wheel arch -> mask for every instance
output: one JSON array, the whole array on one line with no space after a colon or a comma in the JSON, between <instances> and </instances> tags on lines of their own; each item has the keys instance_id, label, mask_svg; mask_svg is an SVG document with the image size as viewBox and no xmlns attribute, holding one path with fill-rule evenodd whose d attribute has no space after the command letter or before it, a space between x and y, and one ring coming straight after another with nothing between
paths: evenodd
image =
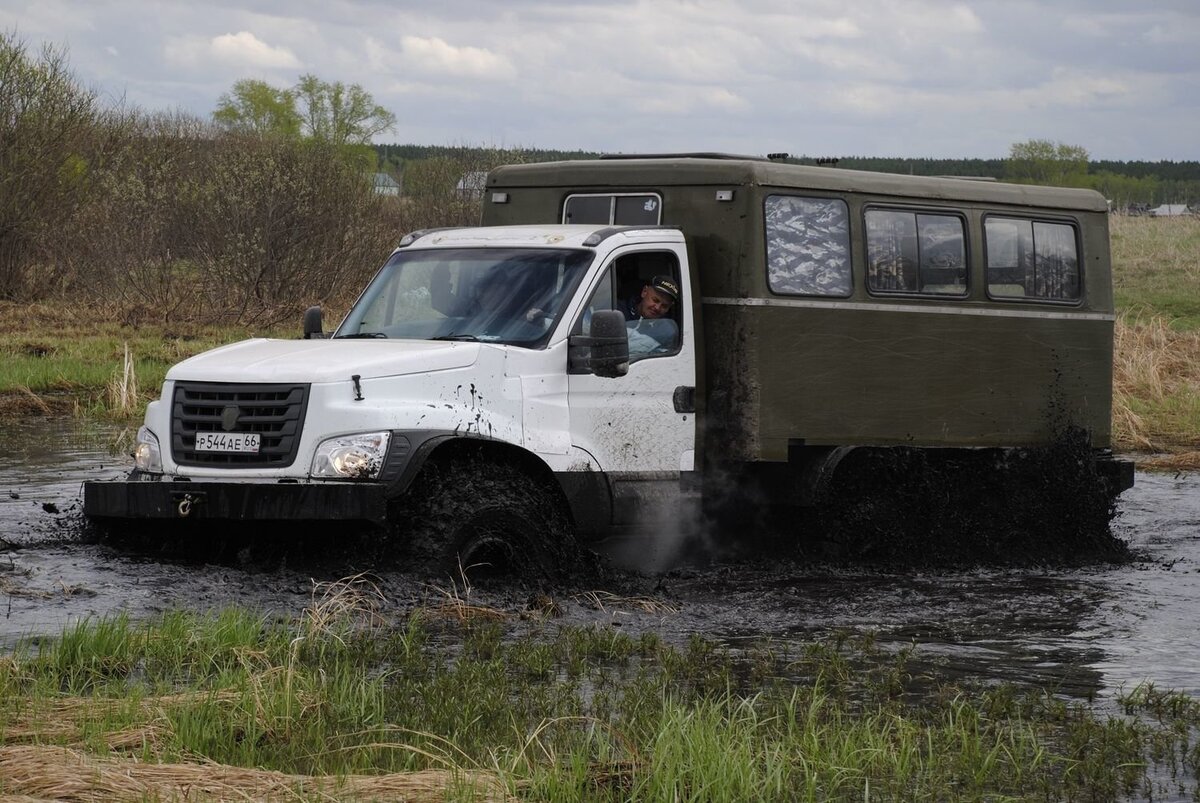
<instances>
[{"instance_id":1,"label":"wheel arch","mask_svg":"<svg viewBox=\"0 0 1200 803\"><path fill-rule=\"evenodd\" d=\"M477 460L499 465L505 465L528 476L540 484L552 495L566 519L574 526L575 520L566 496L549 465L535 454L519 446L502 441L458 433L442 433L428 437L412 449L402 470L390 483L388 497L395 498L401 496L412 486L423 472L436 471L440 467L457 461L466 462Z\"/></svg>"}]
</instances>

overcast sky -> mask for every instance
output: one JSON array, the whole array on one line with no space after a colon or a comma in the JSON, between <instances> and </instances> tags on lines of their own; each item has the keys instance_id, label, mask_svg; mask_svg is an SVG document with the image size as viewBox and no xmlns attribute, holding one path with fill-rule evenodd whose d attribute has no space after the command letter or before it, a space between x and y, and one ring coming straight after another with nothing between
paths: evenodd
<instances>
[{"instance_id":1,"label":"overcast sky","mask_svg":"<svg viewBox=\"0 0 1200 803\"><path fill-rule=\"evenodd\" d=\"M1094 159L1200 160L1200 0L552 0L289 0L188 0L0 0L0 28L34 47L47 42L66 49L69 63L82 83L148 110L182 109L207 118L235 80L254 77L285 88L307 72L329 81L360 84L398 118L397 130L376 139L381 142L643 152L712 150L751 154L781 151L810 156L1005 157L1012 143L1037 138L1083 146Z\"/></svg>"}]
</instances>

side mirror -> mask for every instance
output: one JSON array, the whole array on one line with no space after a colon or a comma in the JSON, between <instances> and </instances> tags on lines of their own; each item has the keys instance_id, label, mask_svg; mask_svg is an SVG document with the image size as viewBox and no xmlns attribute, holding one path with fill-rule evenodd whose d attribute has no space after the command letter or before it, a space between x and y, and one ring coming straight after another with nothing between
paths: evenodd
<instances>
[{"instance_id":1,"label":"side mirror","mask_svg":"<svg viewBox=\"0 0 1200 803\"><path fill-rule=\"evenodd\" d=\"M623 313L615 310L601 310L592 315L589 335L571 335L569 342L569 363L573 373L592 373L600 377L613 378L623 376L628 372L629 360L628 334Z\"/></svg>"},{"instance_id":2,"label":"side mirror","mask_svg":"<svg viewBox=\"0 0 1200 803\"><path fill-rule=\"evenodd\" d=\"M322 314L321 306L312 306L305 311L303 318L303 339L324 338Z\"/></svg>"}]
</instances>

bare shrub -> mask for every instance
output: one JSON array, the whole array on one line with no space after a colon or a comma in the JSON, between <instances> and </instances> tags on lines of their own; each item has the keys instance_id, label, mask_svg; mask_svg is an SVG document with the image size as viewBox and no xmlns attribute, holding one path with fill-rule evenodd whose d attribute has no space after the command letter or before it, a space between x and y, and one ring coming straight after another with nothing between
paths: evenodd
<instances>
[{"instance_id":1,"label":"bare shrub","mask_svg":"<svg viewBox=\"0 0 1200 803\"><path fill-rule=\"evenodd\" d=\"M75 255L77 282L91 298L118 302L124 310L123 318L136 320L147 316L165 321L197 317L200 293L205 283L183 249L192 224L188 189L204 173L215 130L199 119L182 114L132 116L126 136L106 171L98 177L88 206L77 216L71 253Z\"/></svg>"},{"instance_id":2,"label":"bare shrub","mask_svg":"<svg viewBox=\"0 0 1200 803\"><path fill-rule=\"evenodd\" d=\"M89 186L106 159L112 133L92 91L82 88L68 69L64 53L51 47L44 48L38 58L32 58L14 34L0 34L0 299L23 300L42 298L69 282L70 272L60 235L87 197Z\"/></svg>"},{"instance_id":3,"label":"bare shrub","mask_svg":"<svg viewBox=\"0 0 1200 803\"><path fill-rule=\"evenodd\" d=\"M404 173L405 196L389 206L390 222L399 233L426 228L479 225L482 216L483 182L487 172L500 165L524 162L523 151L494 148L462 148L450 149L444 154L408 164Z\"/></svg>"},{"instance_id":4,"label":"bare shrub","mask_svg":"<svg viewBox=\"0 0 1200 803\"><path fill-rule=\"evenodd\" d=\"M203 283L207 319L271 324L297 313L300 308L344 295L380 264L394 238L381 226L380 198L374 194L366 176L345 161L337 148L321 144L245 137L231 134L219 138L206 161L204 176L195 176L187 188L187 215L192 224L182 235L181 255L194 265Z\"/></svg>"},{"instance_id":5,"label":"bare shrub","mask_svg":"<svg viewBox=\"0 0 1200 803\"><path fill-rule=\"evenodd\" d=\"M373 193L367 176L338 148L313 143L228 133L198 119L180 115L142 117L83 218L80 264L94 293L163 320L184 319L270 325L298 314L304 306L341 301L355 292L386 255L397 237L387 226L379 197Z\"/></svg>"}]
</instances>

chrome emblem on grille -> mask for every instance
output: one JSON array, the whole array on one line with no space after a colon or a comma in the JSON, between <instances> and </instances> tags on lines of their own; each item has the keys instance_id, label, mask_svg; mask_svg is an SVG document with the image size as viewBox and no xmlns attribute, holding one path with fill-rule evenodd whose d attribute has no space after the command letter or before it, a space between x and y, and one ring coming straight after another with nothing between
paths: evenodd
<instances>
[{"instance_id":1,"label":"chrome emblem on grille","mask_svg":"<svg viewBox=\"0 0 1200 803\"><path fill-rule=\"evenodd\" d=\"M240 411L239 407L233 405L229 405L224 408L221 415L221 423L223 431L231 432L236 428Z\"/></svg>"}]
</instances>

